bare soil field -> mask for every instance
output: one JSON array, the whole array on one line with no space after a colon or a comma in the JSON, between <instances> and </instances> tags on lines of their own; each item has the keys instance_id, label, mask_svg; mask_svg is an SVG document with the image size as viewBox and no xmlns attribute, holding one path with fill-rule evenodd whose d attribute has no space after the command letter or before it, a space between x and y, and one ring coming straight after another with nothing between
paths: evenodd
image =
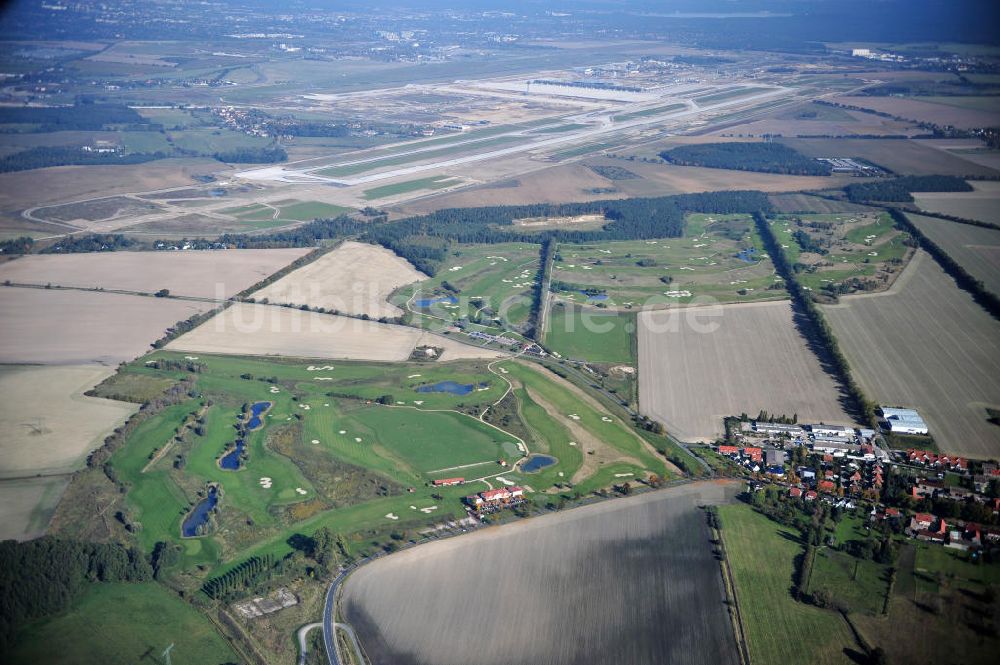
<instances>
[{"instance_id":1,"label":"bare soil field","mask_svg":"<svg viewBox=\"0 0 1000 665\"><path fill-rule=\"evenodd\" d=\"M0 443L0 479L38 474L68 473L78 468L85 457L110 431L138 409L138 405L84 396L84 392L114 373L115 368L97 365L41 366L19 365L0 367L0 391L4 396L4 403L0 413L0 427L5 434Z\"/></svg>"},{"instance_id":2,"label":"bare soil field","mask_svg":"<svg viewBox=\"0 0 1000 665\"><path fill-rule=\"evenodd\" d=\"M913 194L918 207L922 210L1000 224L1000 182L992 181L973 181L969 183L974 187L975 192L965 192L917 193Z\"/></svg>"},{"instance_id":3,"label":"bare soil field","mask_svg":"<svg viewBox=\"0 0 1000 665\"><path fill-rule=\"evenodd\" d=\"M288 303L318 307L354 315L366 314L372 318L393 317L402 314L402 310L386 301L388 296L401 286L424 280L428 277L417 270L407 261L386 248L365 243L345 242L333 251L252 294L257 301L266 298L272 303Z\"/></svg>"},{"instance_id":4,"label":"bare soil field","mask_svg":"<svg viewBox=\"0 0 1000 665\"><path fill-rule=\"evenodd\" d=\"M743 413L756 414L761 408L775 414L798 415L800 422L852 423L840 401L840 389L833 379L826 373L795 327L791 303L786 302L768 302L672 310L646 311L638 315L639 381L639 399L641 412L663 423L671 434L685 441L710 441L723 433L722 417Z\"/></svg>"},{"instance_id":5,"label":"bare soil field","mask_svg":"<svg viewBox=\"0 0 1000 665\"><path fill-rule=\"evenodd\" d=\"M78 364L99 363L113 366L123 361L131 360L148 350L151 343L163 335L166 329L179 321L211 307L206 303L107 293L5 287L0 289L0 363Z\"/></svg>"},{"instance_id":6,"label":"bare soil field","mask_svg":"<svg viewBox=\"0 0 1000 665\"><path fill-rule=\"evenodd\" d=\"M226 166L214 160L189 158L161 160L144 164L125 166L66 166L0 174L0 211L18 211L38 205L80 200L88 198L154 190L193 184L193 176L210 174L228 170Z\"/></svg>"},{"instance_id":7,"label":"bare soil field","mask_svg":"<svg viewBox=\"0 0 1000 665\"><path fill-rule=\"evenodd\" d=\"M901 175L999 175L999 171L963 158L959 155L938 150L928 145L929 141L918 141L902 139L781 139L782 143L813 157L855 157L867 160Z\"/></svg>"},{"instance_id":8,"label":"bare soil field","mask_svg":"<svg viewBox=\"0 0 1000 665\"><path fill-rule=\"evenodd\" d=\"M919 251L891 290L881 294L844 297L840 304L823 308L860 383L869 396L883 404L916 408L924 418L940 449L949 453L981 458L1000 456L1000 428L987 422L986 407L1000 407L1000 325L952 281L929 255Z\"/></svg>"},{"instance_id":9,"label":"bare soil field","mask_svg":"<svg viewBox=\"0 0 1000 665\"><path fill-rule=\"evenodd\" d=\"M912 98L861 96L845 96L831 99L835 102L870 109L921 122L928 122L943 126L950 125L963 129L997 126L1000 122L1000 109L990 111L971 108L961 108L956 106L925 101Z\"/></svg>"},{"instance_id":10,"label":"bare soil field","mask_svg":"<svg viewBox=\"0 0 1000 665\"><path fill-rule=\"evenodd\" d=\"M9 539L24 540L36 538L44 534L59 501L70 479L68 475L25 478L0 480L0 541Z\"/></svg>"},{"instance_id":11,"label":"bare soil field","mask_svg":"<svg viewBox=\"0 0 1000 665\"><path fill-rule=\"evenodd\" d=\"M1000 171L1000 150L987 148L979 139L950 139L946 140L934 139L921 140L916 141L924 145L941 150L960 158L991 169L995 171Z\"/></svg>"},{"instance_id":12,"label":"bare soil field","mask_svg":"<svg viewBox=\"0 0 1000 665\"><path fill-rule=\"evenodd\" d=\"M15 283L112 289L150 293L166 288L174 295L225 299L253 285L309 252L308 248L282 249L167 252L124 252L53 255L30 255L0 265L0 281L9 280Z\"/></svg>"},{"instance_id":13,"label":"bare soil field","mask_svg":"<svg viewBox=\"0 0 1000 665\"><path fill-rule=\"evenodd\" d=\"M366 565L346 580L342 602L346 620L355 628L372 665L395 664L561 665L675 663L733 665L739 662L732 627L727 614L719 565L713 556L706 519L699 505L727 502L737 489L731 483L698 483L556 513L421 546Z\"/></svg>"},{"instance_id":14,"label":"bare soil field","mask_svg":"<svg viewBox=\"0 0 1000 665\"><path fill-rule=\"evenodd\" d=\"M771 194L769 199L777 212L782 213L806 213L829 214L848 212L864 212L872 210L872 207L852 203L848 201L836 201L806 194L795 193L787 194Z\"/></svg>"},{"instance_id":15,"label":"bare soil field","mask_svg":"<svg viewBox=\"0 0 1000 665\"><path fill-rule=\"evenodd\" d=\"M938 245L976 278L982 281L988 289L1000 295L1000 231L920 215L908 214L909 218L927 237Z\"/></svg>"},{"instance_id":16,"label":"bare soil field","mask_svg":"<svg viewBox=\"0 0 1000 665\"><path fill-rule=\"evenodd\" d=\"M321 314L282 307L237 303L190 332L169 343L166 348L178 351L244 355L388 361L406 361L417 346L430 346L443 349L441 356L444 360L499 357L499 352L480 349L409 327L389 325L347 317Z\"/></svg>"}]
</instances>

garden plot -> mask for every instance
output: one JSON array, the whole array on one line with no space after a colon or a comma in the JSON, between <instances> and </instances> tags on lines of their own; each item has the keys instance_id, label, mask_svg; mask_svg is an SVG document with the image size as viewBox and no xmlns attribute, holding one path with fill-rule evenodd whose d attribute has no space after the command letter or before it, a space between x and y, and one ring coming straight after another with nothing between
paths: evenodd
<instances>
[{"instance_id":1,"label":"garden plot","mask_svg":"<svg viewBox=\"0 0 1000 665\"><path fill-rule=\"evenodd\" d=\"M503 354L467 345L412 328L384 324L347 317L320 314L282 307L237 303L192 331L171 342L167 348L178 351L244 355L394 361L406 361L417 347L424 346L441 349L441 357L447 360L467 358L494 358Z\"/></svg>"},{"instance_id":2,"label":"garden plot","mask_svg":"<svg viewBox=\"0 0 1000 665\"><path fill-rule=\"evenodd\" d=\"M209 251L84 253L60 255L31 255L0 265L0 281L7 280L16 283L110 289L151 293L165 288L173 295L213 298L228 298L262 280L310 251L305 248Z\"/></svg>"},{"instance_id":3,"label":"garden plot","mask_svg":"<svg viewBox=\"0 0 1000 665\"><path fill-rule=\"evenodd\" d=\"M662 422L671 434L685 441L710 441L723 433L723 416L756 413L763 409L775 414L797 415L801 422L851 423L841 404L839 388L797 332L790 302L776 302L643 312L638 315L639 399L641 412Z\"/></svg>"},{"instance_id":4,"label":"garden plot","mask_svg":"<svg viewBox=\"0 0 1000 665\"><path fill-rule=\"evenodd\" d=\"M778 281L771 260L764 254L749 216L689 214L684 237L633 241L560 245L553 265L552 288L562 300L617 309L637 309L703 302L707 298L723 302L738 302L787 297L783 288L774 288Z\"/></svg>"},{"instance_id":5,"label":"garden plot","mask_svg":"<svg viewBox=\"0 0 1000 665\"><path fill-rule=\"evenodd\" d=\"M987 289L1000 296L1000 231L920 215L908 214L910 221L933 242L939 246L953 259L977 279L982 281Z\"/></svg>"},{"instance_id":6,"label":"garden plot","mask_svg":"<svg viewBox=\"0 0 1000 665\"><path fill-rule=\"evenodd\" d=\"M333 251L287 275L253 294L254 298L259 301L265 298L271 303L302 305L356 315L367 315L373 318L398 316L403 311L386 301L389 295L400 287L427 278L408 262L387 249L366 243L346 242Z\"/></svg>"},{"instance_id":7,"label":"garden plot","mask_svg":"<svg viewBox=\"0 0 1000 665\"><path fill-rule=\"evenodd\" d=\"M717 560L713 558L705 519L698 505L726 502L735 488L731 485L701 483L612 502L606 502L424 545L368 564L351 575L344 588L343 613L357 632L371 663L515 665L533 663L561 664L682 662L696 664L735 664L739 662Z\"/></svg>"},{"instance_id":8,"label":"garden plot","mask_svg":"<svg viewBox=\"0 0 1000 665\"><path fill-rule=\"evenodd\" d=\"M824 311L850 364L867 395L881 404L910 407L919 410L942 452L980 458L1000 456L1000 429L987 420L986 407L1000 408L1000 325L953 282L928 255L920 251L889 293L844 298L839 305L824 307Z\"/></svg>"}]
</instances>

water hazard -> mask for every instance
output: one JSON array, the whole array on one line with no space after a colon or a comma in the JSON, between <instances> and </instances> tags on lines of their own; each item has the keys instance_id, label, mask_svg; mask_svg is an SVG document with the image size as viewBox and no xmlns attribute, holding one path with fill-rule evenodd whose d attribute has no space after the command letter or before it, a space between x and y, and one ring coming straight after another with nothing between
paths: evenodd
<instances>
[{"instance_id":1,"label":"water hazard","mask_svg":"<svg viewBox=\"0 0 1000 665\"><path fill-rule=\"evenodd\" d=\"M538 471L557 462L555 458L545 455L531 455L528 459L519 466L523 472L529 473Z\"/></svg>"},{"instance_id":2,"label":"water hazard","mask_svg":"<svg viewBox=\"0 0 1000 665\"><path fill-rule=\"evenodd\" d=\"M204 528L208 523L210 514L215 508L218 502L218 494L216 486L209 487L208 495L198 503L185 519L182 525L182 535L185 537L193 537L204 535L205 531Z\"/></svg>"},{"instance_id":3,"label":"water hazard","mask_svg":"<svg viewBox=\"0 0 1000 665\"><path fill-rule=\"evenodd\" d=\"M240 438L236 442L234 447L220 459L219 464L220 468L227 470L238 470L241 465L242 457L246 443L244 439ZM258 429L262 426L262 414L271 406L271 402L258 402L252 405L246 425L246 431L252 431Z\"/></svg>"}]
</instances>

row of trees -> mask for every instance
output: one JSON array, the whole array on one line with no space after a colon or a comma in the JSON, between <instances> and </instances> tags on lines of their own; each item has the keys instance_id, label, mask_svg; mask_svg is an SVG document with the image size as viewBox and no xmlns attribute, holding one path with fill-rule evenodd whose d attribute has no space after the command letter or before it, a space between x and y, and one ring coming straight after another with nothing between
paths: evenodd
<instances>
[{"instance_id":1,"label":"row of trees","mask_svg":"<svg viewBox=\"0 0 1000 665\"><path fill-rule=\"evenodd\" d=\"M98 582L139 582L151 580L154 573L149 562L139 550L116 543L87 543L47 537L21 543L11 540L0 542L0 654L6 653L12 645L16 632L25 622L61 612L84 590L87 584Z\"/></svg>"},{"instance_id":2,"label":"row of trees","mask_svg":"<svg viewBox=\"0 0 1000 665\"><path fill-rule=\"evenodd\" d=\"M540 257L540 265L536 277L533 292L533 298L529 320L529 329L526 333L540 343L543 330L544 307L548 288L547 284L556 252L556 241L549 237L542 246Z\"/></svg>"},{"instance_id":3,"label":"row of trees","mask_svg":"<svg viewBox=\"0 0 1000 665\"><path fill-rule=\"evenodd\" d=\"M868 399L852 374L847 360L840 349L839 344L832 330L818 306L809 293L805 291L797 280L795 272L780 244L772 232L769 221L761 213L755 213L754 218L765 249L771 258L778 274L784 281L793 303L805 316L808 328L806 333L821 345L841 384L846 392L857 415L865 421L873 425L876 421L875 403Z\"/></svg>"},{"instance_id":4,"label":"row of trees","mask_svg":"<svg viewBox=\"0 0 1000 665\"><path fill-rule=\"evenodd\" d=\"M266 554L260 557L254 556L244 561L224 574L210 579L203 584L202 591L212 599L223 599L233 595L242 593L260 583L261 578L270 576L275 563L274 554Z\"/></svg>"},{"instance_id":5,"label":"row of trees","mask_svg":"<svg viewBox=\"0 0 1000 665\"><path fill-rule=\"evenodd\" d=\"M659 153L666 162L680 165L797 175L830 175L831 171L830 165L807 156L781 143L737 142L684 145Z\"/></svg>"},{"instance_id":6,"label":"row of trees","mask_svg":"<svg viewBox=\"0 0 1000 665\"><path fill-rule=\"evenodd\" d=\"M76 146L39 146L11 154L0 158L0 172L12 172L57 166L80 165L133 165L166 158L168 154L163 152L126 154L119 152L107 153L87 152Z\"/></svg>"},{"instance_id":7,"label":"row of trees","mask_svg":"<svg viewBox=\"0 0 1000 665\"><path fill-rule=\"evenodd\" d=\"M73 130L82 131L102 130L111 125L146 125L150 123L133 109L124 104L92 103L78 103L72 106L28 107L0 107L0 124L34 125L33 131L40 132L67 131Z\"/></svg>"},{"instance_id":8,"label":"row of trees","mask_svg":"<svg viewBox=\"0 0 1000 665\"><path fill-rule=\"evenodd\" d=\"M970 192L974 189L963 179L956 176L944 175L928 175L926 176L908 176L891 179L884 179L848 185L844 190L849 200L858 203L868 201L901 202L914 202L911 192Z\"/></svg>"}]
</instances>

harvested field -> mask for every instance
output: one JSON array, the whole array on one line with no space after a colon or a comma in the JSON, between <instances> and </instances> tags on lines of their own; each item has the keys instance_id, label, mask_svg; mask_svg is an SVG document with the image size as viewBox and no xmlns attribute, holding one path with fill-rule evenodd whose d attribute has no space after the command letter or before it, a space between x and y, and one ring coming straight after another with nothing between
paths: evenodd
<instances>
[{"instance_id":1,"label":"harvested field","mask_svg":"<svg viewBox=\"0 0 1000 665\"><path fill-rule=\"evenodd\" d=\"M938 245L950 256L995 294L1000 294L1000 231L909 213L908 218L932 241Z\"/></svg>"},{"instance_id":2,"label":"harvested field","mask_svg":"<svg viewBox=\"0 0 1000 665\"><path fill-rule=\"evenodd\" d=\"M997 175L998 171L963 158L953 153L948 153L929 146L930 141L919 141L899 139L781 139L782 143L813 157L848 157L864 159L901 175Z\"/></svg>"},{"instance_id":3,"label":"harvested field","mask_svg":"<svg viewBox=\"0 0 1000 665\"><path fill-rule=\"evenodd\" d=\"M252 295L257 300L267 298L270 303L288 303L318 307L355 315L366 314L372 318L393 317L402 314L402 310L387 302L388 296L399 287L426 279L425 275L390 250L365 243L345 242L335 250L258 291Z\"/></svg>"},{"instance_id":4,"label":"harvested field","mask_svg":"<svg viewBox=\"0 0 1000 665\"><path fill-rule=\"evenodd\" d=\"M836 97L830 100L837 103L866 108L920 122L927 122L943 126L950 125L962 129L997 126L1000 122L1000 109L985 110L972 108L964 108L952 105L932 102L914 98L863 96Z\"/></svg>"},{"instance_id":5,"label":"harvested field","mask_svg":"<svg viewBox=\"0 0 1000 665\"><path fill-rule=\"evenodd\" d=\"M925 211L934 212L970 219L1000 224L1000 182L990 181L974 181L970 183L976 191L970 192L913 193L913 195L919 208Z\"/></svg>"},{"instance_id":6,"label":"harvested field","mask_svg":"<svg viewBox=\"0 0 1000 665\"><path fill-rule=\"evenodd\" d=\"M545 516L415 548L365 566L348 578L342 602L346 619L354 626L372 663L447 664L560 664L681 662L695 664L738 664L735 640L725 606L719 566L712 553L705 517L697 505L726 502L736 489L732 484L700 483Z\"/></svg>"},{"instance_id":7,"label":"harvested field","mask_svg":"<svg viewBox=\"0 0 1000 665\"><path fill-rule=\"evenodd\" d=\"M0 480L0 541L9 539L24 540L33 539L44 534L59 501L70 479L69 475Z\"/></svg>"},{"instance_id":8,"label":"harvested field","mask_svg":"<svg viewBox=\"0 0 1000 665\"><path fill-rule=\"evenodd\" d=\"M211 308L208 303L106 293L7 287L0 290L0 362L14 363L67 364L96 363L110 365L132 359L148 350L151 343L162 336L167 328L179 321Z\"/></svg>"},{"instance_id":9,"label":"harvested field","mask_svg":"<svg viewBox=\"0 0 1000 665\"><path fill-rule=\"evenodd\" d=\"M88 253L57 255L31 255L0 265L0 281L9 280L16 283L110 289L151 293L165 288L175 295L226 299L262 280L310 251L307 247L286 249L168 252L134 252Z\"/></svg>"},{"instance_id":10,"label":"harvested field","mask_svg":"<svg viewBox=\"0 0 1000 665\"><path fill-rule=\"evenodd\" d=\"M942 452L980 458L996 457L1000 452L1000 429L987 421L986 407L1000 408L1000 324L992 318L948 277L930 256L919 251L891 290L882 294L845 297L840 304L823 308L860 383L868 395L882 404L912 407L921 412Z\"/></svg>"},{"instance_id":11,"label":"harvested field","mask_svg":"<svg viewBox=\"0 0 1000 665\"><path fill-rule=\"evenodd\" d=\"M723 433L722 417L746 412L755 414L762 408L774 414L798 414L799 420L807 422L851 423L841 404L839 387L824 370L795 327L791 303L770 302L643 312L638 315L639 379L640 411L664 423L671 434L685 441L707 441Z\"/></svg>"},{"instance_id":12,"label":"harvested field","mask_svg":"<svg viewBox=\"0 0 1000 665\"><path fill-rule=\"evenodd\" d=\"M493 358L503 354L466 345L413 328L384 324L339 316L327 315L281 307L237 303L192 331L171 342L166 348L178 351L244 355L391 361L405 361L416 347L425 345L443 349L442 358L449 360L467 358Z\"/></svg>"},{"instance_id":13,"label":"harvested field","mask_svg":"<svg viewBox=\"0 0 1000 665\"><path fill-rule=\"evenodd\" d=\"M845 201L836 201L802 193L791 193L787 194L771 194L769 199L777 212L782 213L809 213L826 214L846 212L863 212L873 210L870 207Z\"/></svg>"},{"instance_id":14,"label":"harvested field","mask_svg":"<svg viewBox=\"0 0 1000 665\"><path fill-rule=\"evenodd\" d=\"M4 396L3 408L0 412L0 428L5 434L0 443L0 479L38 474L67 473L79 468L88 453L100 443L102 439L138 409L138 405L84 396L84 392L114 373L114 368L99 365L37 366L3 366L0 370L0 391Z\"/></svg>"}]
</instances>

